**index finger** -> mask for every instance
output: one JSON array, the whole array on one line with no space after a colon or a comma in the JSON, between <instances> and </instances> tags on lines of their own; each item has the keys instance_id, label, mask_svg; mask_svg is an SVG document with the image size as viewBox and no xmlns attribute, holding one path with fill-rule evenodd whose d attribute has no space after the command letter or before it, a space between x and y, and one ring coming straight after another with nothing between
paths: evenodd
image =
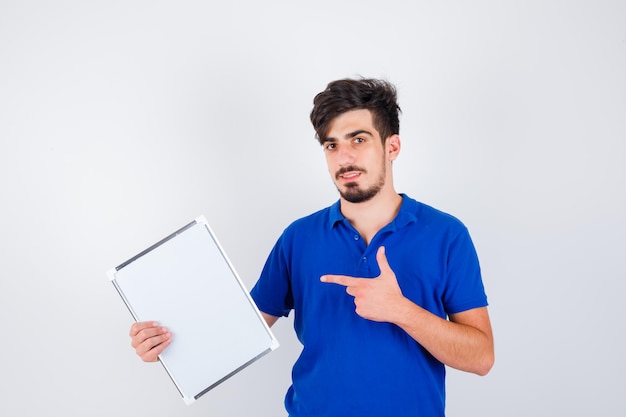
<instances>
[{"instance_id":1,"label":"index finger","mask_svg":"<svg viewBox=\"0 0 626 417\"><path fill-rule=\"evenodd\" d=\"M320 277L320 281L327 283L333 283L347 287L356 285L359 281L359 278L341 275L324 275Z\"/></svg>"},{"instance_id":2,"label":"index finger","mask_svg":"<svg viewBox=\"0 0 626 417\"><path fill-rule=\"evenodd\" d=\"M139 332L145 329L151 328L158 327L158 322L154 321L149 321L147 322L136 322L131 326L130 333L129 335L132 337L136 336Z\"/></svg>"}]
</instances>

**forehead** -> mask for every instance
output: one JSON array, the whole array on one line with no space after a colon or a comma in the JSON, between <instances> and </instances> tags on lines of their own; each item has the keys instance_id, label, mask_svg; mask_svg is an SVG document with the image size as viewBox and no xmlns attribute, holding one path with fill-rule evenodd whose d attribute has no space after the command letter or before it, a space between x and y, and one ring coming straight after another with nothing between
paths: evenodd
<instances>
[{"instance_id":1,"label":"forehead","mask_svg":"<svg viewBox=\"0 0 626 417\"><path fill-rule=\"evenodd\" d=\"M353 110L343 113L331 120L328 127L327 137L337 139L351 132L358 130L365 130L370 132L374 135L379 134L373 125L373 120L372 113L366 109L356 109L358 110Z\"/></svg>"}]
</instances>

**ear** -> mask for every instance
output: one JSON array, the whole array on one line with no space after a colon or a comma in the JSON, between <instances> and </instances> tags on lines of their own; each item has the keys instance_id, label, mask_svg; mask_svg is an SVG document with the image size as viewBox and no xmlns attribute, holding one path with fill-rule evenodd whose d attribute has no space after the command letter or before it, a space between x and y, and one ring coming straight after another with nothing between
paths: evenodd
<instances>
[{"instance_id":1,"label":"ear","mask_svg":"<svg viewBox=\"0 0 626 417\"><path fill-rule=\"evenodd\" d=\"M395 134L388 137L386 143L385 142L386 153L390 161L394 160L398 157L401 147L401 143L399 135Z\"/></svg>"}]
</instances>

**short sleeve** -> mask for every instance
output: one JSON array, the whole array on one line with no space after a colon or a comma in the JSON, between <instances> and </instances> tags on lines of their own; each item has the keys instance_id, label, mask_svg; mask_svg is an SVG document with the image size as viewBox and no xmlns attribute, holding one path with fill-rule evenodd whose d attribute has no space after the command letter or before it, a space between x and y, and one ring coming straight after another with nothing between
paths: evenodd
<instances>
[{"instance_id":1,"label":"short sleeve","mask_svg":"<svg viewBox=\"0 0 626 417\"><path fill-rule=\"evenodd\" d=\"M290 270L288 260L288 251L285 245L285 235L283 234L278 240L274 246L267 259L259 279L253 288L250 293L258 308L264 313L279 317L288 315L293 308L293 298L291 290Z\"/></svg>"},{"instance_id":2,"label":"short sleeve","mask_svg":"<svg viewBox=\"0 0 626 417\"><path fill-rule=\"evenodd\" d=\"M478 257L473 243L467 229L464 227L451 242L449 247L446 265L446 284L443 299L445 310L448 315L488 305L487 298L482 280L481 272Z\"/></svg>"}]
</instances>

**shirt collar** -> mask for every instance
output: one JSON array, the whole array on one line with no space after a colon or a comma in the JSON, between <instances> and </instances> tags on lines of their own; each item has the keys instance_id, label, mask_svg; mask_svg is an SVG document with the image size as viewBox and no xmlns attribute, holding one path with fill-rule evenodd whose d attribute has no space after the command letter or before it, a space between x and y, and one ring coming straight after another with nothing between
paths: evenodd
<instances>
[{"instance_id":1,"label":"shirt collar","mask_svg":"<svg viewBox=\"0 0 626 417\"><path fill-rule=\"evenodd\" d=\"M401 193L402 201L399 212L389 225L385 227L393 231L403 227L413 222L417 222L417 213L419 210L419 206L417 202L405 194ZM329 228L332 229L336 224L347 220L340 211L340 199L330 207L329 218Z\"/></svg>"},{"instance_id":2,"label":"shirt collar","mask_svg":"<svg viewBox=\"0 0 626 417\"><path fill-rule=\"evenodd\" d=\"M345 220L346 220L342 213L341 214L340 205L340 200L339 200L333 204L330 208L329 217L329 228L332 229L336 224Z\"/></svg>"}]
</instances>

